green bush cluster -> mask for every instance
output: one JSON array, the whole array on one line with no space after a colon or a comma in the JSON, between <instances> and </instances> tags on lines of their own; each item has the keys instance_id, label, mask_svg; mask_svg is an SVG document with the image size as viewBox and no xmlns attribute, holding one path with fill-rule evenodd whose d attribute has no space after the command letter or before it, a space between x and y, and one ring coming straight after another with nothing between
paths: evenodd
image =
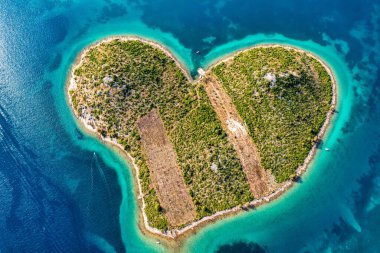
<instances>
[{"instance_id":1,"label":"green bush cluster","mask_svg":"<svg viewBox=\"0 0 380 253\"><path fill-rule=\"evenodd\" d=\"M312 146L317 140L317 135L331 106L332 94L332 82L330 76L320 62L308 55L295 50L278 47L268 47L264 48L255 48L239 54L232 61L215 66L212 71L226 90L247 126L260 154L262 165L265 169L270 169L278 181L282 182L290 178L298 167L302 165ZM268 78L275 76L275 80Z\"/></svg>"}]
</instances>

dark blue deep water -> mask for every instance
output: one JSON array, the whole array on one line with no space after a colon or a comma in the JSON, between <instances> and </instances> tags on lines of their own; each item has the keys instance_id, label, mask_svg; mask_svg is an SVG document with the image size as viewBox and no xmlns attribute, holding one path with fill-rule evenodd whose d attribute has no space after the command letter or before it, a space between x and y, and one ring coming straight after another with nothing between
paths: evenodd
<instances>
[{"instance_id":1,"label":"dark blue deep water","mask_svg":"<svg viewBox=\"0 0 380 253\"><path fill-rule=\"evenodd\" d=\"M260 43L274 42L294 45L318 54L330 64L337 76L340 95L337 115L324 144L332 150L328 153L320 151L301 183L277 201L253 211L209 226L187 240L181 248L182 252L380 252L380 4L380 0L273 0L253 0L249 1L227 0L174 1L170 0L103 0L0 0L0 252L151 252L169 250L141 234L137 226L138 219L132 172L121 156L78 128L65 100L64 87L69 69L77 54L86 46L109 35L134 34L163 43L194 73L197 67L205 67L217 58L240 48Z\"/></svg>"}]
</instances>

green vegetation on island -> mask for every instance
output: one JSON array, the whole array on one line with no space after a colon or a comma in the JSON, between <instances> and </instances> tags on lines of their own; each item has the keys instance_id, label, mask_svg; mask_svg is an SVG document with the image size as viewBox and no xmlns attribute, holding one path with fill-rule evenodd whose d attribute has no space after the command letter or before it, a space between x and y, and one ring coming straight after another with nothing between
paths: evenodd
<instances>
[{"instance_id":1,"label":"green vegetation on island","mask_svg":"<svg viewBox=\"0 0 380 253\"><path fill-rule=\"evenodd\" d=\"M230 59L213 66L204 79L193 83L188 80L182 70L168 53L149 43L139 40L114 39L94 45L84 52L82 60L74 70L69 89L69 94L72 107L78 117L102 136L120 144L133 159L139 170L139 180L145 205L145 213L150 226L162 230L185 227L191 219L197 220L223 210L242 205L253 200L252 187L261 187L266 184L269 190L259 196L273 192L277 186L270 174L280 183L293 178L297 168L303 164L311 149L318 140L318 134L331 107L333 92L333 81L325 67L314 57L301 51L280 46L258 47L243 51ZM171 198L172 189L167 181L176 186L177 198ZM174 213L178 216L189 214L186 221L173 217ZM187 202L185 208L178 208L178 204ZM178 211L169 215L168 209ZM247 175L253 178L248 184ZM249 146L240 143L253 143ZM151 151L147 157L146 149ZM167 206L178 209L163 208ZM242 139L249 142L236 141Z\"/></svg>"},{"instance_id":2,"label":"green vegetation on island","mask_svg":"<svg viewBox=\"0 0 380 253\"><path fill-rule=\"evenodd\" d=\"M218 211L224 210L238 205L253 200L245 175L242 171L242 167L234 149L228 140L227 136L220 123L203 87L200 86L196 88L199 98L199 104L196 109L188 113L178 124L172 131L170 135L176 149L179 163L182 169L186 184L190 186L190 194L193 199L196 206L199 218L209 215Z\"/></svg>"},{"instance_id":3,"label":"green vegetation on island","mask_svg":"<svg viewBox=\"0 0 380 253\"><path fill-rule=\"evenodd\" d=\"M223 85L245 123L259 151L262 165L265 169L269 169L275 177L277 181L282 182L292 177L298 167L302 165L313 145L318 141L317 136L326 118L326 114L330 110L332 98L332 80L325 68L319 61L307 54L293 49L281 47L258 47L240 53L229 61L223 62L212 68L212 72Z\"/></svg>"},{"instance_id":4,"label":"green vegetation on island","mask_svg":"<svg viewBox=\"0 0 380 253\"><path fill-rule=\"evenodd\" d=\"M147 159L142 151L140 134L136 125L139 118L147 114L155 108L158 109L168 135L175 148L177 159L190 195L196 208L198 219L221 210L227 209L252 200L252 196L239 160L211 105L203 87L198 84L193 84L188 81L184 74L171 58L162 51L151 45L137 40L124 41L116 39L109 42L104 42L92 47L86 52L80 65L75 69L74 74L75 85L69 91L73 107L77 115L94 128L103 136L117 141L134 159L139 169L139 177L146 206L145 210L150 226L163 230L170 228L163 209L161 207L150 175Z\"/></svg>"}]
</instances>

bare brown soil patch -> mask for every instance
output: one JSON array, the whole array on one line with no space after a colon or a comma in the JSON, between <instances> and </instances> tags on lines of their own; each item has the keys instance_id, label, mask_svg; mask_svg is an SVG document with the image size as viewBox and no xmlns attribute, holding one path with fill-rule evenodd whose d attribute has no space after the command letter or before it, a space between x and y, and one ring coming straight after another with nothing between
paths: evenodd
<instances>
[{"instance_id":1,"label":"bare brown soil patch","mask_svg":"<svg viewBox=\"0 0 380 253\"><path fill-rule=\"evenodd\" d=\"M137 123L141 136L141 140L143 151L147 158L150 172L159 200L170 225L173 226L179 226L190 222L194 220L196 216L195 208L185 185L181 171L177 163L175 150L166 133L163 123L157 110L153 110L149 113L140 119Z\"/></svg>"},{"instance_id":2,"label":"bare brown soil patch","mask_svg":"<svg viewBox=\"0 0 380 253\"><path fill-rule=\"evenodd\" d=\"M257 149L248 133L248 131L230 98L221 85L212 74L209 74L204 77L205 88L207 93L220 121L236 151L242 164L245 173L252 193L255 198L259 198L268 194L269 192L269 179L266 172L260 164L260 158Z\"/></svg>"}]
</instances>

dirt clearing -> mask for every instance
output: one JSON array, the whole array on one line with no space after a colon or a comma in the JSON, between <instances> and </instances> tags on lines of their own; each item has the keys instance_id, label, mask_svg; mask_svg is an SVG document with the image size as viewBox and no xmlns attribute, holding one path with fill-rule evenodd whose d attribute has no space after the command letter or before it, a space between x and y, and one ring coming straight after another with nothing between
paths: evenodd
<instances>
[{"instance_id":1,"label":"dirt clearing","mask_svg":"<svg viewBox=\"0 0 380 253\"><path fill-rule=\"evenodd\" d=\"M150 113L138 120L137 124L141 135L142 148L145 155L146 155L151 177L159 199L160 203L171 226L178 226L193 221L196 216L195 208L185 185L180 168L177 163L175 150L166 133L163 123L157 110L152 110Z\"/></svg>"},{"instance_id":2,"label":"dirt clearing","mask_svg":"<svg viewBox=\"0 0 380 253\"><path fill-rule=\"evenodd\" d=\"M210 74L206 75L202 81L205 83L206 91L221 123L226 132L238 155L241 162L249 184L252 193L255 198L258 198L267 195L269 192L267 172L260 166L260 159L256 148L246 128L231 99L225 91L221 84L217 80L217 79Z\"/></svg>"}]
</instances>

